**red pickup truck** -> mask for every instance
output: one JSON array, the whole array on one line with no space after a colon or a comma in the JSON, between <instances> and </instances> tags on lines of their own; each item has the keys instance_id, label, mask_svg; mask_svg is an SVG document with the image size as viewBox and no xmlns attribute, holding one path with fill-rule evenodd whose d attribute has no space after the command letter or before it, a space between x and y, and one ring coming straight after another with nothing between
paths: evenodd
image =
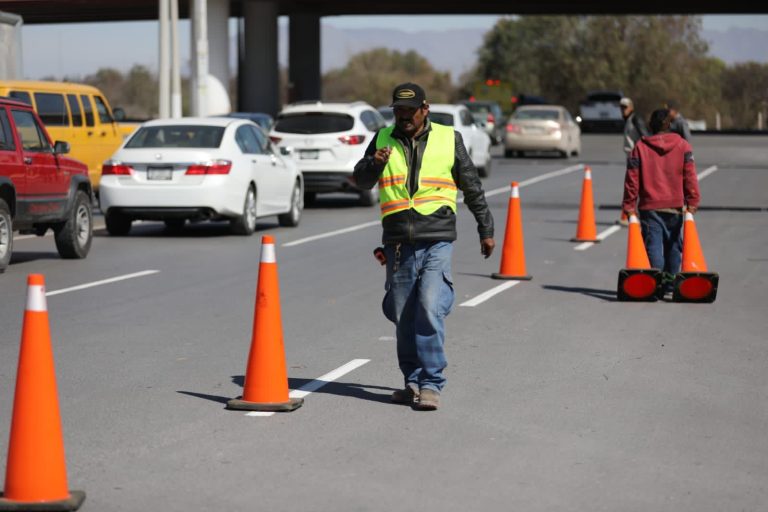
<instances>
[{"instance_id":1,"label":"red pickup truck","mask_svg":"<svg viewBox=\"0 0 768 512\"><path fill-rule=\"evenodd\" d=\"M60 256L64 258L85 258L89 251L92 239L92 208L93 194L86 165L64 155L69 152L69 142L57 141L52 144L45 127L30 105L9 99L0 97L0 274L6 269L11 259L14 231L42 236L51 228L54 233L55 243Z\"/></svg>"}]
</instances>

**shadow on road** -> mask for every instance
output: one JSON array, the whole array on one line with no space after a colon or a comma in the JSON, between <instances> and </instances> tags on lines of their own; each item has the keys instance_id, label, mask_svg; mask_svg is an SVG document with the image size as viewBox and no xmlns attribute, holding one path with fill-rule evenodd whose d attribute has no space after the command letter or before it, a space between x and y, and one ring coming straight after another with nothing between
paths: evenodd
<instances>
[{"instance_id":1,"label":"shadow on road","mask_svg":"<svg viewBox=\"0 0 768 512\"><path fill-rule=\"evenodd\" d=\"M41 260L57 260L61 259L58 253L54 252L32 252L14 251L11 256L10 265L26 263Z\"/></svg>"},{"instance_id":2,"label":"shadow on road","mask_svg":"<svg viewBox=\"0 0 768 512\"><path fill-rule=\"evenodd\" d=\"M542 285L542 288L548 290L575 293L579 293L606 301L613 302L617 301L615 290L608 290L578 287L569 287L553 285Z\"/></svg>"}]
</instances>

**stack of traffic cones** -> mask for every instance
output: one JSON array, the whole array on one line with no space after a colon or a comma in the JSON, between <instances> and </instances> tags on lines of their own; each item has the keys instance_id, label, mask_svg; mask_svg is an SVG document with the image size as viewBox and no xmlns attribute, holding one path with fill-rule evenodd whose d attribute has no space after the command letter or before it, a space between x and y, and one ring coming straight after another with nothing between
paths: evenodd
<instances>
[{"instance_id":1,"label":"stack of traffic cones","mask_svg":"<svg viewBox=\"0 0 768 512\"><path fill-rule=\"evenodd\" d=\"M707 265L701 247L699 237L692 213L686 212L683 236L682 265L681 272L675 276L673 297L673 301L680 302L712 303L716 298L719 281L719 274L707 272Z\"/></svg>"},{"instance_id":2,"label":"stack of traffic cones","mask_svg":"<svg viewBox=\"0 0 768 512\"><path fill-rule=\"evenodd\" d=\"M594 215L594 207L592 186L591 169L589 166L585 166L585 172L583 182L579 215L576 236L570 240L573 242L592 242L596 243L601 241L597 237L596 225Z\"/></svg>"},{"instance_id":3,"label":"stack of traffic cones","mask_svg":"<svg viewBox=\"0 0 768 512\"><path fill-rule=\"evenodd\" d=\"M276 411L283 412L292 411L303 405L303 398L290 398L289 396L281 317L278 274L274 241L273 236L265 235L262 239L261 260L259 270L252 339L245 379L243 397L228 401L227 409L257 411Z\"/></svg>"},{"instance_id":4,"label":"stack of traffic cones","mask_svg":"<svg viewBox=\"0 0 768 512\"><path fill-rule=\"evenodd\" d=\"M85 492L68 490L63 439L57 394L53 354L51 344L45 290L44 276L37 274L28 275L27 301L24 318L9 444L4 492L0 494L0 511L73 511L79 509L85 498Z\"/></svg>"},{"instance_id":5,"label":"stack of traffic cones","mask_svg":"<svg viewBox=\"0 0 768 512\"><path fill-rule=\"evenodd\" d=\"M654 301L658 298L656 294L661 282L661 270L651 268L646 249L643 240L639 221L636 215L632 214L628 218L628 238L626 267L619 272L617 291L617 297L619 301Z\"/></svg>"},{"instance_id":6,"label":"stack of traffic cones","mask_svg":"<svg viewBox=\"0 0 768 512\"><path fill-rule=\"evenodd\" d=\"M511 182L511 193L509 201L505 237L502 253L501 263L499 273L492 273L492 278L497 279L522 280L531 280L532 276L527 274L526 269L524 249L524 242L519 191L519 186L517 182Z\"/></svg>"}]
</instances>

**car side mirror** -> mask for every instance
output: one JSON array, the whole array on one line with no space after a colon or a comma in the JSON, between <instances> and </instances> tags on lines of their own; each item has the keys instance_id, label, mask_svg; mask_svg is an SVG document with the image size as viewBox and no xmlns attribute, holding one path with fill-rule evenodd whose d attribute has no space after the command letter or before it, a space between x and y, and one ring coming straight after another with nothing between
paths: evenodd
<instances>
[{"instance_id":1,"label":"car side mirror","mask_svg":"<svg viewBox=\"0 0 768 512\"><path fill-rule=\"evenodd\" d=\"M124 109L119 107L113 109L113 114L115 121L119 121L117 122L123 121L126 119L126 115Z\"/></svg>"},{"instance_id":2,"label":"car side mirror","mask_svg":"<svg viewBox=\"0 0 768 512\"><path fill-rule=\"evenodd\" d=\"M69 142L63 141L57 141L54 143L53 154L68 154L70 151L70 146Z\"/></svg>"},{"instance_id":3,"label":"car side mirror","mask_svg":"<svg viewBox=\"0 0 768 512\"><path fill-rule=\"evenodd\" d=\"M293 152L293 148L291 147L280 147L280 154L284 156L291 156Z\"/></svg>"}]
</instances>

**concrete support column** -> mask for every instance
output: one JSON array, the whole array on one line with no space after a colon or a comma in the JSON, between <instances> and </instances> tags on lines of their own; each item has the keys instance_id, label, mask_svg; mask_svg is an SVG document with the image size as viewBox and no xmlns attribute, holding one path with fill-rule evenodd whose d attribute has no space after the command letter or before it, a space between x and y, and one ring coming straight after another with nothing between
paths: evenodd
<instances>
[{"instance_id":1,"label":"concrete support column","mask_svg":"<svg viewBox=\"0 0 768 512\"><path fill-rule=\"evenodd\" d=\"M207 115L208 96L207 79L209 72L209 57L207 0L193 0L190 4L190 14L192 43L191 50L192 71L191 80L191 115L203 117Z\"/></svg>"},{"instance_id":2,"label":"concrete support column","mask_svg":"<svg viewBox=\"0 0 768 512\"><path fill-rule=\"evenodd\" d=\"M230 71L229 66L230 55L229 36L229 27L228 23L230 15L230 4L229 0L208 0L208 24L209 52L209 73L218 79L227 90L229 90Z\"/></svg>"},{"instance_id":3,"label":"concrete support column","mask_svg":"<svg viewBox=\"0 0 768 512\"><path fill-rule=\"evenodd\" d=\"M299 13L290 15L289 20L289 90L288 97L290 102L305 100L320 100L322 89L320 54L321 40L320 15L312 13Z\"/></svg>"},{"instance_id":4,"label":"concrete support column","mask_svg":"<svg viewBox=\"0 0 768 512\"><path fill-rule=\"evenodd\" d=\"M275 116L280 109L279 92L278 34L278 10L277 1L246 0L242 4L244 22L243 37L243 53L241 60L238 98L241 111L254 112L265 112Z\"/></svg>"}]
</instances>

